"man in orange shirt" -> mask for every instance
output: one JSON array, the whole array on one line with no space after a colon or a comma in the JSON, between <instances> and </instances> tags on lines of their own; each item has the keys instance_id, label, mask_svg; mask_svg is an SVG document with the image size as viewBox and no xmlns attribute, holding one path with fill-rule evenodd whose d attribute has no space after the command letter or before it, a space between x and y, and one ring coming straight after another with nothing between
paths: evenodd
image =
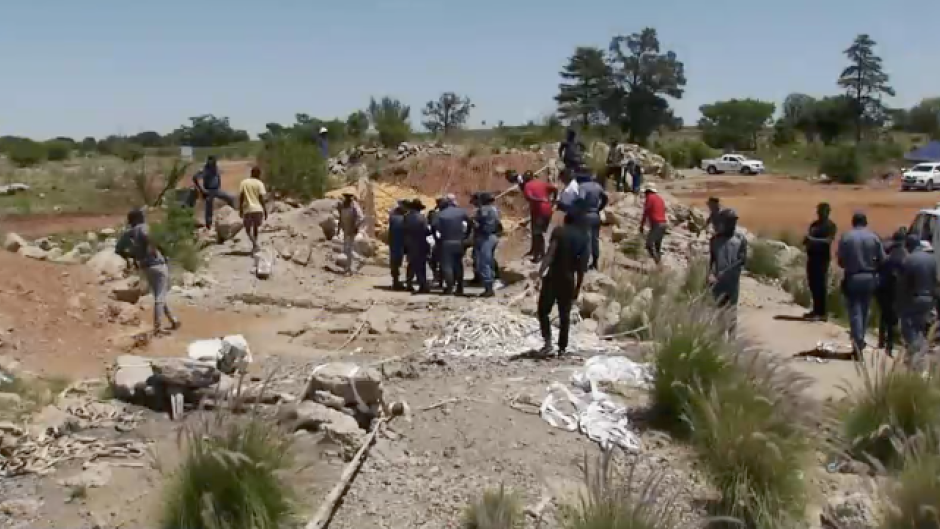
<instances>
[{"instance_id":1,"label":"man in orange shirt","mask_svg":"<svg viewBox=\"0 0 940 529\"><path fill-rule=\"evenodd\" d=\"M646 238L646 249L657 265L661 265L662 251L662 243L667 227L666 206L662 197L658 195L656 188L653 184L647 184L644 189L645 199L643 214L640 226L640 233L644 234L645 226L648 220L650 227L649 233Z\"/></svg>"}]
</instances>

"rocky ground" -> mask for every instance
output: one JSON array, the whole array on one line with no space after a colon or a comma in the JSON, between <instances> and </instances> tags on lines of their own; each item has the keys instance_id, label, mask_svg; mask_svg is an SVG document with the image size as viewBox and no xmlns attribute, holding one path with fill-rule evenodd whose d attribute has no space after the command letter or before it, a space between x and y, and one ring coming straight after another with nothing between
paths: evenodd
<instances>
[{"instance_id":1,"label":"rocky ground","mask_svg":"<svg viewBox=\"0 0 940 529\"><path fill-rule=\"evenodd\" d=\"M182 360L191 341L241 333L249 343L253 360L249 370L252 388L268 380L267 392L278 397L263 409L296 428L297 471L288 478L298 486L301 518L309 520L366 433L348 424L348 402L331 403L330 391L311 397L307 382L316 366L330 362L353 362L383 388L385 402L406 402L411 412L388 423L335 516L330 527L455 528L467 503L485 489L503 484L520 494L527 506L548 505L527 518L529 527L557 527L558 507L578 495L584 462L598 454L597 444L580 434L549 426L539 415L539 406L553 383L567 384L585 360L580 356L544 361L510 358L500 352L489 358L428 354L428 339L439 335L450 317L498 304L520 314L532 314L535 298L528 279L532 268L518 261L524 230L500 247L505 287L493 301L391 292L382 237L361 237L356 246L363 265L352 278L337 273L342 264L329 200L303 206L280 203L264 231L264 247L278 257L273 276L265 281L255 277L247 242L230 210L220 212L219 236L204 234L206 264L198 274L180 274L169 300L185 322L179 333L150 340L140 335L149 322L150 298L113 255L113 233L95 233L78 252L84 265L59 263L70 250L50 260L42 242L8 239L0 263L23 272L0 278L0 307L19 306L21 312L2 311L1 373L28 381L31 373L103 379L45 399L33 410L24 403L0 422L0 455L27 454L33 470L0 474L0 527L34 528L157 527L163 474L179 459L176 429L203 419L207 412L190 409L181 422L171 422L165 411L114 401L104 389L105 368L122 355ZM621 320L644 310L646 295L639 291L627 307L605 296L605 287L649 268L644 258L615 250L635 237L640 211L630 196L616 196L605 220L603 274L592 273L581 305L580 333L604 334ZM641 477L662 473L666 492L689 527L701 520L711 493L693 467L688 450L645 424L646 392L638 389L615 397L627 407L642 448L617 460L619 465L637 464ZM747 278L741 306L743 332L773 353L788 358L822 340L843 340L845 331L835 325L780 321L777 317L801 313L778 288ZM706 244L693 230L702 214L671 200L667 266L681 271ZM818 505L866 502L876 485L872 477L821 473L813 479L825 493ZM834 396L841 381L856 376L850 363L812 364L794 359L792 366L813 378L813 395L821 399ZM627 340L612 343L620 355L642 361L643 344ZM228 378L212 371L213 385ZM38 251L46 252L46 262L37 262ZM783 246L784 259L796 252Z\"/></svg>"}]
</instances>

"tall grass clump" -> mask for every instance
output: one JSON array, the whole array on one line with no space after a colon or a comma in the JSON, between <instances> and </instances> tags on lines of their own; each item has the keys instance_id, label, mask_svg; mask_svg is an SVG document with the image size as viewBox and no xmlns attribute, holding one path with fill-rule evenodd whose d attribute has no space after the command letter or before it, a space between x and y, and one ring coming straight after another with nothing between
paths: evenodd
<instances>
[{"instance_id":1,"label":"tall grass clump","mask_svg":"<svg viewBox=\"0 0 940 529\"><path fill-rule=\"evenodd\" d=\"M896 482L891 485L885 497L885 506L880 527L884 529L940 528L940 461L940 449L937 445L935 439L928 436L919 436L905 444L903 466Z\"/></svg>"},{"instance_id":2,"label":"tall grass clump","mask_svg":"<svg viewBox=\"0 0 940 529\"><path fill-rule=\"evenodd\" d=\"M898 363L890 364L882 358L873 362L865 362L858 365L862 383L847 390L847 397L836 411L841 419L842 431L849 453L862 461L874 459L889 468L899 468L903 463L903 451L897 442L910 439L922 432L940 432L940 386L936 369L928 378Z\"/></svg>"},{"instance_id":3,"label":"tall grass clump","mask_svg":"<svg viewBox=\"0 0 940 529\"><path fill-rule=\"evenodd\" d=\"M463 529L520 529L524 521L523 507L520 498L514 493L507 490L501 484L499 488L486 490L480 497L469 505L464 514L462 525Z\"/></svg>"},{"instance_id":4,"label":"tall grass clump","mask_svg":"<svg viewBox=\"0 0 940 529\"><path fill-rule=\"evenodd\" d=\"M611 292L611 297L617 301L626 309L633 309L628 317L622 318L614 328L614 332L637 331L633 334L638 338L644 340L650 339L654 333L654 326L664 320L658 316L664 306L671 304L677 293L673 287L677 278L672 273L658 271L650 274L627 274L617 279L618 287Z\"/></svg>"},{"instance_id":5,"label":"tall grass clump","mask_svg":"<svg viewBox=\"0 0 940 529\"><path fill-rule=\"evenodd\" d=\"M612 452L604 452L593 465L585 457L584 470L585 489L577 505L562 506L562 526L566 529L674 529L679 527L675 510L675 502L663 491L661 475L654 473L642 479L639 475L637 463L632 463L625 475L612 467Z\"/></svg>"},{"instance_id":6,"label":"tall grass clump","mask_svg":"<svg viewBox=\"0 0 940 529\"><path fill-rule=\"evenodd\" d=\"M770 279L778 279L782 277L784 271L779 261L779 251L767 241L756 240L750 245L748 258L745 267L752 275L763 278Z\"/></svg>"},{"instance_id":7,"label":"tall grass clump","mask_svg":"<svg viewBox=\"0 0 940 529\"><path fill-rule=\"evenodd\" d=\"M194 271L198 269L200 264L199 252L195 238L196 222L191 209L175 202L170 204L166 211L166 217L161 221L151 225L151 236L155 244L160 248L171 263L177 263L188 271Z\"/></svg>"},{"instance_id":8,"label":"tall grass clump","mask_svg":"<svg viewBox=\"0 0 940 529\"><path fill-rule=\"evenodd\" d=\"M291 517L294 491L282 478L282 473L292 467L290 434L255 413L239 417L225 410L217 410L209 417L182 430L180 439L184 452L182 463L169 477L163 492L161 524L162 529L211 529L232 528L279 529L286 526Z\"/></svg>"},{"instance_id":9,"label":"tall grass clump","mask_svg":"<svg viewBox=\"0 0 940 529\"><path fill-rule=\"evenodd\" d=\"M679 292L680 297L684 299L691 300L708 295L709 288L707 280L708 280L709 263L707 258L693 258L689 263L688 267L684 276Z\"/></svg>"},{"instance_id":10,"label":"tall grass clump","mask_svg":"<svg viewBox=\"0 0 940 529\"><path fill-rule=\"evenodd\" d=\"M264 149L259 156L259 164L263 169L266 181L274 191L306 200L323 197L329 186L329 177L326 163L317 145L288 138L276 138L266 142Z\"/></svg>"}]
</instances>

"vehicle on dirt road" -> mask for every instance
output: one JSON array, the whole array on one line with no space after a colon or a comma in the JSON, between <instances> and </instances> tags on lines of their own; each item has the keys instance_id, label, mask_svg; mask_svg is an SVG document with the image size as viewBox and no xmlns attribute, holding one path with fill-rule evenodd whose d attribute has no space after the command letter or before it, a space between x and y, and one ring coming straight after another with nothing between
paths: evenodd
<instances>
[{"instance_id":1,"label":"vehicle on dirt road","mask_svg":"<svg viewBox=\"0 0 940 529\"><path fill-rule=\"evenodd\" d=\"M914 189L921 189L929 191L940 189L940 162L933 162L929 163L921 163L903 172L902 180L902 191Z\"/></svg>"},{"instance_id":2,"label":"vehicle on dirt road","mask_svg":"<svg viewBox=\"0 0 940 529\"><path fill-rule=\"evenodd\" d=\"M765 171L764 165L761 160L751 159L743 155L737 154L726 154L719 158L703 160L700 167L709 174L717 174L729 172L736 172L742 174L759 174Z\"/></svg>"},{"instance_id":3,"label":"vehicle on dirt road","mask_svg":"<svg viewBox=\"0 0 940 529\"><path fill-rule=\"evenodd\" d=\"M917 214L909 229L909 233L916 234L920 237L922 246L928 251L934 253L934 257L940 265L940 253L934 250L940 246L940 203L938 203L932 208L921 209ZM938 280L940 280L940 266L938 267Z\"/></svg>"}]
</instances>

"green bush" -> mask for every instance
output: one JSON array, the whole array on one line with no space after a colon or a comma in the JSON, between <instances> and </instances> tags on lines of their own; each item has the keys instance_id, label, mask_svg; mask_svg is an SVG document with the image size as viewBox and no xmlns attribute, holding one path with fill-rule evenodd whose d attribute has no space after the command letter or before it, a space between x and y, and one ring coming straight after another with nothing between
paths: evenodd
<instances>
[{"instance_id":1,"label":"green bush","mask_svg":"<svg viewBox=\"0 0 940 529\"><path fill-rule=\"evenodd\" d=\"M783 274L783 269L780 264L778 250L767 241L755 240L750 246L749 253L745 267L751 274L757 277L769 279L779 279Z\"/></svg>"},{"instance_id":2,"label":"green bush","mask_svg":"<svg viewBox=\"0 0 940 529\"><path fill-rule=\"evenodd\" d=\"M264 177L271 190L287 195L296 196L303 199L322 198L328 189L329 179L326 164L319 149L316 145L287 138L275 138L267 142L264 149L259 156L259 162L264 171Z\"/></svg>"},{"instance_id":3,"label":"green bush","mask_svg":"<svg viewBox=\"0 0 940 529\"><path fill-rule=\"evenodd\" d=\"M165 487L161 526L165 529L209 529L232 528L275 529L285 527L290 518L294 493L281 474L292 467L290 434L254 413L246 417L238 417L224 411L215 411L213 416L183 430L184 456L179 468L171 475Z\"/></svg>"},{"instance_id":4,"label":"green bush","mask_svg":"<svg viewBox=\"0 0 940 529\"><path fill-rule=\"evenodd\" d=\"M502 485L497 489L486 490L480 498L469 505L465 512L462 527L466 529L520 529L524 521L524 516L522 504L518 496L507 490Z\"/></svg>"},{"instance_id":5,"label":"green bush","mask_svg":"<svg viewBox=\"0 0 940 529\"><path fill-rule=\"evenodd\" d=\"M151 236L154 242L164 253L171 263L177 263L188 271L196 271L200 265L200 259L195 237L196 223L192 209L180 205L172 202L166 210L166 216L162 221L151 224Z\"/></svg>"},{"instance_id":6,"label":"green bush","mask_svg":"<svg viewBox=\"0 0 940 529\"><path fill-rule=\"evenodd\" d=\"M145 154L144 148L139 145L127 142L122 142L115 146L114 154L116 155L126 162L132 163L142 160Z\"/></svg>"},{"instance_id":7,"label":"green bush","mask_svg":"<svg viewBox=\"0 0 940 529\"><path fill-rule=\"evenodd\" d=\"M673 141L661 143L654 147L654 151L665 159L672 166L679 169L698 167L701 165L702 160L717 156L719 151L713 149L703 142L696 140L686 140L682 141Z\"/></svg>"},{"instance_id":8,"label":"green bush","mask_svg":"<svg viewBox=\"0 0 940 529\"><path fill-rule=\"evenodd\" d=\"M40 143L27 139L20 139L6 146L5 150L11 162L20 167L28 167L36 165L46 160L47 155L46 146Z\"/></svg>"},{"instance_id":9,"label":"green bush","mask_svg":"<svg viewBox=\"0 0 940 529\"><path fill-rule=\"evenodd\" d=\"M834 181L843 184L861 184L867 181L868 177L866 170L866 165L854 146L846 145L828 147L824 150L819 165L819 172L826 175Z\"/></svg>"},{"instance_id":10,"label":"green bush","mask_svg":"<svg viewBox=\"0 0 940 529\"><path fill-rule=\"evenodd\" d=\"M928 436L921 436L907 444L902 470L895 483L891 484L886 497L887 508L883 516L882 529L895 529L928 528L935 529L940 526L940 451L936 443Z\"/></svg>"},{"instance_id":11,"label":"green bush","mask_svg":"<svg viewBox=\"0 0 940 529\"><path fill-rule=\"evenodd\" d=\"M47 158L50 161L63 161L69 158L73 148L72 144L62 141L50 141L45 143Z\"/></svg>"}]
</instances>

